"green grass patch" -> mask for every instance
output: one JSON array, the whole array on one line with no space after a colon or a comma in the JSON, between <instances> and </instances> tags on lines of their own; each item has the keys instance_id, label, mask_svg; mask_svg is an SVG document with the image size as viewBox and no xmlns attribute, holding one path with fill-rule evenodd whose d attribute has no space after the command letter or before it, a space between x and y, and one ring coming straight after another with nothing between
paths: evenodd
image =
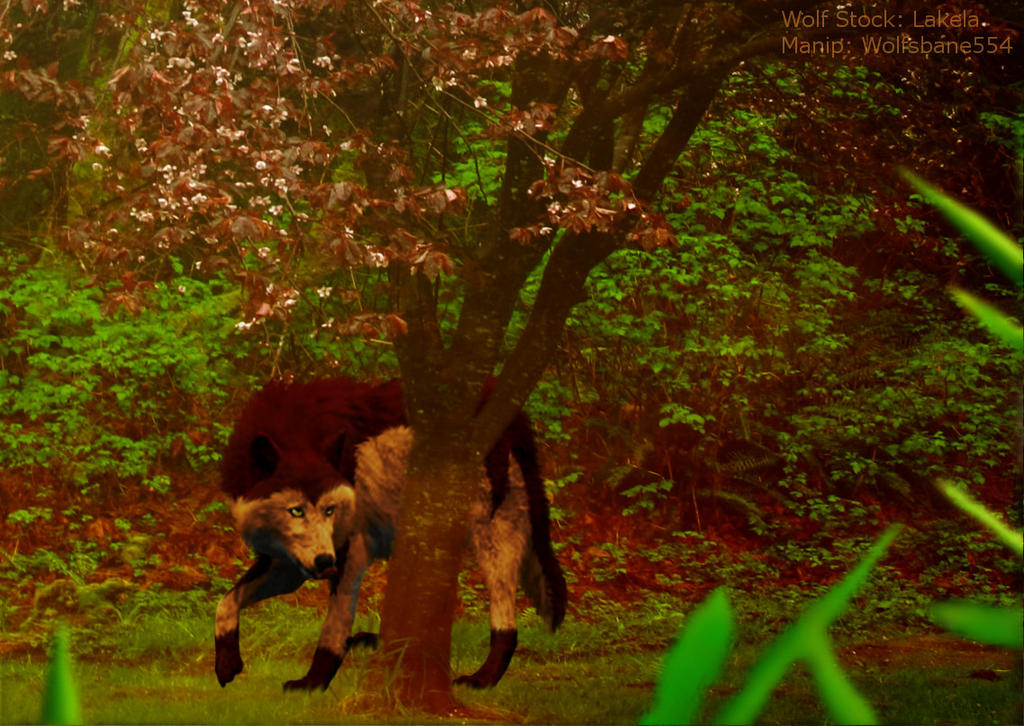
<instances>
[{"instance_id":1,"label":"green grass patch","mask_svg":"<svg viewBox=\"0 0 1024 726\"><path fill-rule=\"evenodd\" d=\"M98 648L98 634L84 628L71 631L72 669L85 723L381 723L381 714L360 712L356 697L372 655L363 649L352 652L325 693L283 693L282 682L302 675L308 667L321 622L320 612L273 600L244 613L242 621L243 674L223 689L213 675L213 614L194 610L172 618L160 613L142 613L109 626ZM505 679L492 691L457 690L458 697L468 706L509 722L575 724L634 724L649 708L665 651L695 606L663 595L629 606L596 603L585 619L571 618L553 635L532 612L520 617L520 646ZM952 657L939 657L960 642L950 636L925 639L894 626L873 634L870 648L860 649L866 633L837 631L837 653L852 681L886 723L1012 723L1018 720L1020 686L1004 652L976 648ZM763 615L775 611L773 592L758 596L734 591L738 623L735 644L722 678L708 693L700 715L707 721L741 686L758 656L786 623ZM0 723L38 723L46 665L45 653L34 651L0 659ZM828 722L811 678L801 666L791 670L769 699L759 723ZM486 619L458 620L453 631L452 666L456 674L474 670L486 657L488 634ZM422 714L388 715L388 723L423 723ZM376 614L359 615L356 629L377 629Z\"/></svg>"}]
</instances>

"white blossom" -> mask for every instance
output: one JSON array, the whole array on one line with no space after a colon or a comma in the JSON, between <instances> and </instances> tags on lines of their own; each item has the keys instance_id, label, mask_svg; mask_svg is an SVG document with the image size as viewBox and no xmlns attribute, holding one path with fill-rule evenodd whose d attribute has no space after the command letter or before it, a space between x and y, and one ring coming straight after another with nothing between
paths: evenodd
<instances>
[{"instance_id":1,"label":"white blossom","mask_svg":"<svg viewBox=\"0 0 1024 726\"><path fill-rule=\"evenodd\" d=\"M189 58L172 56L168 59L167 68L174 68L191 69L195 67L194 62Z\"/></svg>"}]
</instances>

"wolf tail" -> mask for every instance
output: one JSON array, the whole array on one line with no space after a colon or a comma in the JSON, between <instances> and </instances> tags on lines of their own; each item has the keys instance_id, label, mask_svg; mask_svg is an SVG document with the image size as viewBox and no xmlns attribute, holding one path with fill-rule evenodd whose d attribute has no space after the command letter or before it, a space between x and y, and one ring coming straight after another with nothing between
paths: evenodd
<instances>
[{"instance_id":1,"label":"wolf tail","mask_svg":"<svg viewBox=\"0 0 1024 726\"><path fill-rule=\"evenodd\" d=\"M563 573L553 551L550 535L550 510L539 466L537 452L530 420L520 410L486 458L485 465L491 485L491 517L504 501L509 489L509 455L514 456L522 475L527 498L532 540L532 553L526 557L521 581L538 610L555 631L564 618L567 600L567 588ZM485 383L478 412L492 393L498 379L492 377ZM531 584L527 564L536 571L538 566L540 578Z\"/></svg>"},{"instance_id":2,"label":"wolf tail","mask_svg":"<svg viewBox=\"0 0 1024 726\"><path fill-rule=\"evenodd\" d=\"M553 631L557 628L556 618L551 590L547 585L538 558L532 550L526 553L521 564L520 583L525 593L535 608L537 612Z\"/></svg>"},{"instance_id":3,"label":"wolf tail","mask_svg":"<svg viewBox=\"0 0 1024 726\"><path fill-rule=\"evenodd\" d=\"M565 579L552 547L550 532L550 510L539 467L536 447L528 420L521 412L512 423L514 434L511 438L511 453L515 458L523 477L528 504L529 519L531 527L532 551L525 557L521 579L525 591L554 632L561 623L566 613L567 589Z\"/></svg>"}]
</instances>

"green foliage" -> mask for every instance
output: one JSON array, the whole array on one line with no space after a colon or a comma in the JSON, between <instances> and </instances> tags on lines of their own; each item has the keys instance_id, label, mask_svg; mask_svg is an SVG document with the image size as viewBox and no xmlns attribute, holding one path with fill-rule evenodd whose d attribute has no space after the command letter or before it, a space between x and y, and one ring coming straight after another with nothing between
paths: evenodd
<instances>
[{"instance_id":1,"label":"green foliage","mask_svg":"<svg viewBox=\"0 0 1024 726\"><path fill-rule=\"evenodd\" d=\"M903 175L925 195L926 199L941 210L982 252L997 267L1020 288L1024 282L1024 254L1022 248L981 216L935 189L906 171ZM1006 610L969 602L937 603L932 609L932 619L954 632L984 642L1020 649L1024 648L1024 611L1018 606ZM992 512L948 481L938 480L936 485L956 506L977 520L1014 552L1018 560L1024 559L1024 533L1012 530ZM956 298L1000 339L1019 354L1024 353L1024 335L1020 326L988 304L962 291L954 290Z\"/></svg>"},{"instance_id":2,"label":"green foliage","mask_svg":"<svg viewBox=\"0 0 1024 726\"><path fill-rule=\"evenodd\" d=\"M998 339L1019 354L1024 354L1024 328L1002 313L996 308L983 300L963 290L953 289L952 293L960 305L969 312Z\"/></svg>"},{"instance_id":3,"label":"green foliage","mask_svg":"<svg viewBox=\"0 0 1024 726\"><path fill-rule=\"evenodd\" d=\"M71 671L71 661L68 632L66 626L59 626L54 634L49 668L47 674L42 697L41 723L46 724L83 724L82 715L77 693Z\"/></svg>"},{"instance_id":4,"label":"green foliage","mask_svg":"<svg viewBox=\"0 0 1024 726\"><path fill-rule=\"evenodd\" d=\"M625 489L621 493L625 497L634 501L622 510L625 515L634 514L642 510L653 511L659 501L664 500L673 489L674 481L666 479L662 479L638 485Z\"/></svg>"},{"instance_id":5,"label":"green foliage","mask_svg":"<svg viewBox=\"0 0 1024 726\"><path fill-rule=\"evenodd\" d=\"M48 507L31 506L25 509L20 509L10 513L7 517L7 521L16 524L25 525L29 525L34 521L38 519L49 520L52 518L53 510Z\"/></svg>"},{"instance_id":6,"label":"green foliage","mask_svg":"<svg viewBox=\"0 0 1024 726\"><path fill-rule=\"evenodd\" d=\"M937 485L949 499L960 509L973 517L993 533L1008 547L1015 552L1018 558L1024 558L1024 535L1019 531L1015 531L1010 528L995 515L982 505L974 500L967 494L949 483L940 480Z\"/></svg>"},{"instance_id":7,"label":"green foliage","mask_svg":"<svg viewBox=\"0 0 1024 726\"><path fill-rule=\"evenodd\" d=\"M938 208L963 234L969 238L997 269L1019 288L1024 284L1024 252L1018 244L981 215L953 199L911 173L904 170L903 176L914 185L928 202Z\"/></svg>"},{"instance_id":8,"label":"green foliage","mask_svg":"<svg viewBox=\"0 0 1024 726\"><path fill-rule=\"evenodd\" d=\"M538 383L523 409L537 426L542 439L558 444L568 443L570 435L564 430L562 422L569 414L571 409L565 404L569 396L569 390L557 380L546 380Z\"/></svg>"},{"instance_id":9,"label":"green foliage","mask_svg":"<svg viewBox=\"0 0 1024 726\"><path fill-rule=\"evenodd\" d=\"M875 564L883 555L897 533L897 528L891 528L879 538L859 565L841 582L806 610L803 614L764 654L752 670L742 691L728 702L716 719L718 723L752 723L769 695L795 660L803 658L814 675L826 705L835 720L845 723L873 723L877 721L871 708L860 697L849 683L836 662L827 630L848 605L855 592L868 578Z\"/></svg>"},{"instance_id":10,"label":"green foliage","mask_svg":"<svg viewBox=\"0 0 1024 726\"><path fill-rule=\"evenodd\" d=\"M998 608L970 601L950 601L935 604L932 609L932 619L946 629L959 635L982 643L1020 650L1024 649L1024 611L1021 607L1011 608Z\"/></svg>"},{"instance_id":11,"label":"green foliage","mask_svg":"<svg viewBox=\"0 0 1024 726\"><path fill-rule=\"evenodd\" d=\"M133 313L123 307L105 311L103 295L59 257L46 256L34 265L23 258L7 256L1 259L0 275L8 280L0 291L0 304L6 307L6 334L0 342L0 404L7 413L0 422L0 464L9 467L50 467L86 491L105 481L139 480L155 491L166 492L171 484L167 473L154 473L154 465L179 460L198 470L218 460L225 430L212 422L210 412L222 406L237 375L231 367L236 355L229 337L234 324L234 297L223 292L227 285L223 279L201 280L179 274L151 286L154 304Z\"/></svg>"},{"instance_id":12,"label":"green foliage","mask_svg":"<svg viewBox=\"0 0 1024 726\"><path fill-rule=\"evenodd\" d=\"M70 553L59 554L44 547L37 548L27 553L16 552L3 554L4 560L0 561L0 579L8 580L18 583L53 575L70 579L77 584L81 584L98 569L100 561L104 555L100 550L99 545L93 541L76 538L72 541Z\"/></svg>"},{"instance_id":13,"label":"green foliage","mask_svg":"<svg viewBox=\"0 0 1024 726\"><path fill-rule=\"evenodd\" d=\"M936 622L954 633L985 643L1021 650L1024 646L1024 610L1018 605L1007 608L999 608L979 603L966 601L954 601L934 604L931 609L931 617ZM1024 533L1012 530L993 513L951 484L940 480L937 484L946 496L959 508L976 519L1014 552L1018 560L1024 560Z\"/></svg>"},{"instance_id":14,"label":"green foliage","mask_svg":"<svg viewBox=\"0 0 1024 726\"><path fill-rule=\"evenodd\" d=\"M798 620L765 651L750 672L742 689L726 703L716 716L715 723L740 724L753 723L773 691L794 662L802 659L813 675L822 698L832 718L839 723L877 723L877 718L873 710L848 680L836 659L828 629L848 606L854 594L864 583L897 534L898 527L886 531L874 544L858 566L824 596L807 608ZM717 677L728 652L732 634L732 616L725 593L720 590L714 593L691 617L667 657L656 693L656 705L640 723L691 723L699 708L702 695Z\"/></svg>"},{"instance_id":15,"label":"green foliage","mask_svg":"<svg viewBox=\"0 0 1024 726\"><path fill-rule=\"evenodd\" d=\"M687 724L695 722L704 692L719 678L730 650L734 626L727 596L724 590L719 589L706 599L689 618L685 628L665 657L660 682L655 691L653 708L638 722L642 724Z\"/></svg>"},{"instance_id":16,"label":"green foliage","mask_svg":"<svg viewBox=\"0 0 1024 726\"><path fill-rule=\"evenodd\" d=\"M681 234L675 247L650 251L624 250L615 253L588 278L589 299L575 308L567 324L567 367L560 379L570 379L580 430L598 428L609 442L609 472L645 472L646 480L628 484L630 512L655 510L666 493L658 481L732 480L736 506L780 494L787 510L797 515L857 526L867 514L850 515L851 502L865 497L913 500L933 476L946 475L967 486L977 486L985 475L977 466L1000 468L1011 456L1015 420L1006 407L1001 381L1020 379L1020 359L974 334L972 326L958 322L934 276L899 264L881 276L847 262L871 250L879 202L853 185L821 186L810 170L818 161L802 157L786 137L797 111L729 101L750 94L751 79L735 76L726 87L722 103L696 131L674 183L680 201L666 208L666 217ZM879 79L865 68L838 69L827 86L856 102L847 113L867 120ZM761 465L734 472L717 459L723 444L731 439L761 450ZM808 80L805 75L768 63L763 69L798 106ZM945 265L959 265L957 244L947 239L936 253ZM909 235L924 229L922 220L903 215L896 224ZM628 402L634 419L622 420L608 402ZM822 123L843 121L834 109L817 111ZM759 534L772 534L760 519L748 517ZM608 477L616 486L625 476ZM571 421L561 427L573 435Z\"/></svg>"},{"instance_id":17,"label":"green foliage","mask_svg":"<svg viewBox=\"0 0 1024 726\"><path fill-rule=\"evenodd\" d=\"M919 190L925 199L940 210L985 256L988 260L1019 288L1024 284L1024 252L1023 248L981 215L944 194L908 171L903 170L904 177ZM1020 355L1024 353L1024 328L1011 318L1003 314L990 304L963 290L953 288L951 292L960 305L976 317L995 337Z\"/></svg>"}]
</instances>

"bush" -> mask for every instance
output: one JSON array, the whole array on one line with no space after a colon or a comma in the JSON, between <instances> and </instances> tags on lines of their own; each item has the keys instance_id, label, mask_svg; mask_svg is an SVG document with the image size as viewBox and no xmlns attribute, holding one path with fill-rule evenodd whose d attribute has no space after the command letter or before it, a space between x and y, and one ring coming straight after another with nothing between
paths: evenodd
<instances>
[{"instance_id":1,"label":"bush","mask_svg":"<svg viewBox=\"0 0 1024 726\"><path fill-rule=\"evenodd\" d=\"M229 335L235 323L232 309L235 299L222 279L202 280L186 276L177 262L167 280L136 286L135 295L152 297L151 305L137 306L127 297L112 311L101 290L91 285L67 260L50 254L33 264L23 256L0 256L0 276L6 278L0 297L4 334L0 342L0 406L5 414L0 421L0 465L27 470L46 466L87 492L104 483L131 480L165 492L170 482L156 467L181 464L196 470L217 461L227 431L214 420L227 399L229 386L240 379L233 366L236 348Z\"/></svg>"}]
</instances>

